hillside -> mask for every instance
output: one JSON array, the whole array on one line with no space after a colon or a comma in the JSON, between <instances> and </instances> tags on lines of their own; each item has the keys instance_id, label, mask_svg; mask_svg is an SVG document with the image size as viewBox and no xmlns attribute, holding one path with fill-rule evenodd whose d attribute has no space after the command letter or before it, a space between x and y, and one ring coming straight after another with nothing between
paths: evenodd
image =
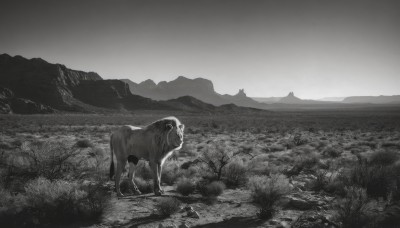
<instances>
[{"instance_id":1,"label":"hillside","mask_svg":"<svg viewBox=\"0 0 400 228\"><path fill-rule=\"evenodd\" d=\"M97 73L72 70L60 64L51 64L39 58L27 59L23 57L19 56L12 57L4 53L0 57L0 85L3 89L3 93L8 95L1 98L0 102L2 113L42 113L51 112L55 110L66 111L91 112L96 112L105 109L129 110L144 109L171 109L173 108L147 98L131 94L127 85L119 80L103 80ZM26 103L26 108L22 107Z\"/></svg>"}]
</instances>

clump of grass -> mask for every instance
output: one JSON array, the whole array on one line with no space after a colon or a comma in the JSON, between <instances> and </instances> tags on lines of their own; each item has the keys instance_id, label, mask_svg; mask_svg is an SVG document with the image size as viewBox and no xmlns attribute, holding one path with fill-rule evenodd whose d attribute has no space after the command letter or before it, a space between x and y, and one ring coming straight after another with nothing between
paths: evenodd
<instances>
[{"instance_id":1,"label":"clump of grass","mask_svg":"<svg viewBox=\"0 0 400 228\"><path fill-rule=\"evenodd\" d=\"M178 192L184 196L187 196L193 193L195 189L195 185L191 180L186 178L183 178L179 180L177 184L177 192Z\"/></svg>"},{"instance_id":2,"label":"clump of grass","mask_svg":"<svg viewBox=\"0 0 400 228\"><path fill-rule=\"evenodd\" d=\"M364 227L369 223L372 217L370 211L368 203L368 198L365 189L356 187L349 187L345 189L346 193L345 198L341 200L336 206L337 210L337 219L341 224L343 228Z\"/></svg>"},{"instance_id":3,"label":"clump of grass","mask_svg":"<svg viewBox=\"0 0 400 228\"><path fill-rule=\"evenodd\" d=\"M291 191L288 179L284 175L273 174L270 176L255 176L250 178L249 183L249 187L252 193L251 195L254 202L260 206L260 210L258 214L259 217L265 219L271 218L277 209L277 203L287 194Z\"/></svg>"},{"instance_id":4,"label":"clump of grass","mask_svg":"<svg viewBox=\"0 0 400 228\"><path fill-rule=\"evenodd\" d=\"M173 185L179 176L179 167L176 163L170 164L171 162L169 164L165 165L162 171L162 179L161 177L162 182L167 184L168 185Z\"/></svg>"},{"instance_id":5,"label":"clump of grass","mask_svg":"<svg viewBox=\"0 0 400 228\"><path fill-rule=\"evenodd\" d=\"M145 194L154 192L154 188L153 181L151 180L145 180L139 177L135 177L134 179L135 183L137 186L140 192L144 193Z\"/></svg>"},{"instance_id":6,"label":"clump of grass","mask_svg":"<svg viewBox=\"0 0 400 228\"><path fill-rule=\"evenodd\" d=\"M80 148L84 148L93 147L93 144L87 139L81 139L76 142L76 146Z\"/></svg>"},{"instance_id":7,"label":"clump of grass","mask_svg":"<svg viewBox=\"0 0 400 228\"><path fill-rule=\"evenodd\" d=\"M137 165L136 170L136 171L135 175L139 177L140 177L145 180L149 180L153 178L152 170L151 169L148 163L142 160L141 159Z\"/></svg>"},{"instance_id":8,"label":"clump of grass","mask_svg":"<svg viewBox=\"0 0 400 228\"><path fill-rule=\"evenodd\" d=\"M384 150L382 151L377 151L372 154L370 158L369 162L371 165L384 166L388 166L394 164L399 159L399 155L397 151L393 150Z\"/></svg>"},{"instance_id":9,"label":"clump of grass","mask_svg":"<svg viewBox=\"0 0 400 228\"><path fill-rule=\"evenodd\" d=\"M209 198L214 198L222 194L225 189L225 185L220 181L214 181L212 182L207 184L207 182L199 182L197 186L202 196Z\"/></svg>"},{"instance_id":10,"label":"clump of grass","mask_svg":"<svg viewBox=\"0 0 400 228\"><path fill-rule=\"evenodd\" d=\"M160 215L168 217L169 216L175 213L180 210L181 203L178 199L170 197L166 197L168 198L162 198L157 202L156 207L157 211L161 214Z\"/></svg>"},{"instance_id":11,"label":"clump of grass","mask_svg":"<svg viewBox=\"0 0 400 228\"><path fill-rule=\"evenodd\" d=\"M226 182L229 187L236 187L244 185L247 181L247 170L245 166L244 167L243 162L235 161L236 162L232 162L227 166L226 171Z\"/></svg>"},{"instance_id":12,"label":"clump of grass","mask_svg":"<svg viewBox=\"0 0 400 228\"><path fill-rule=\"evenodd\" d=\"M301 133L297 133L293 136L292 141L295 146L299 146L302 145L307 144L308 140L307 139L303 137Z\"/></svg>"},{"instance_id":13,"label":"clump of grass","mask_svg":"<svg viewBox=\"0 0 400 228\"><path fill-rule=\"evenodd\" d=\"M329 157L331 158L335 158L339 157L343 153L343 149L342 149L338 147L336 147L330 146L326 148L323 152L324 155Z\"/></svg>"}]
</instances>

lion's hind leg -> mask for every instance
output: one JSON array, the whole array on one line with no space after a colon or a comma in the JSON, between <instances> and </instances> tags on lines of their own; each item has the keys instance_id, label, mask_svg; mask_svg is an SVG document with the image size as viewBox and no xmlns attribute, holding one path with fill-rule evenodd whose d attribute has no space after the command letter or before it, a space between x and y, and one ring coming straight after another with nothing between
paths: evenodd
<instances>
[{"instance_id":1,"label":"lion's hind leg","mask_svg":"<svg viewBox=\"0 0 400 228\"><path fill-rule=\"evenodd\" d=\"M134 193L134 194L138 195L142 194L141 193L134 181L135 174L136 168L136 166L138 162L138 158L132 155L131 154L128 158L129 166L129 170L128 175L130 186Z\"/></svg>"},{"instance_id":2,"label":"lion's hind leg","mask_svg":"<svg viewBox=\"0 0 400 228\"><path fill-rule=\"evenodd\" d=\"M118 198L119 197L123 197L124 195L121 193L120 188L120 182L122 173L124 168L126 164L126 160L123 160L117 159L117 164L116 166L117 168L115 176L115 185Z\"/></svg>"}]
</instances>

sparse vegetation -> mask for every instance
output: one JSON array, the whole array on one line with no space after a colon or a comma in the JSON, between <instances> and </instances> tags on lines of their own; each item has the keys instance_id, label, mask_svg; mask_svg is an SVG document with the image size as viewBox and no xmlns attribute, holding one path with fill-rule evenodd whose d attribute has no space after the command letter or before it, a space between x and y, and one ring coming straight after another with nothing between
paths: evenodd
<instances>
[{"instance_id":1,"label":"sparse vegetation","mask_svg":"<svg viewBox=\"0 0 400 228\"><path fill-rule=\"evenodd\" d=\"M282 197L289 193L291 189L290 188L288 179L282 175L278 175L272 174L270 177L266 176L255 176L249 179L249 187L252 192L252 197L254 202L260 206L260 210L258 216L261 218L267 219L271 217L277 209L277 204Z\"/></svg>"},{"instance_id":2,"label":"sparse vegetation","mask_svg":"<svg viewBox=\"0 0 400 228\"><path fill-rule=\"evenodd\" d=\"M244 185L247 181L247 170L243 163L244 162L236 161L229 164L226 169L226 182L229 187L236 187Z\"/></svg>"},{"instance_id":3,"label":"sparse vegetation","mask_svg":"<svg viewBox=\"0 0 400 228\"><path fill-rule=\"evenodd\" d=\"M156 208L160 215L165 216L169 216L177 212L180 208L181 203L178 199L171 197L165 197L167 198L163 198L159 199L156 205Z\"/></svg>"},{"instance_id":4,"label":"sparse vegetation","mask_svg":"<svg viewBox=\"0 0 400 228\"><path fill-rule=\"evenodd\" d=\"M226 216L225 205L234 210L227 210L232 217L250 217L256 214L263 218L272 218L271 222L280 222L282 217L294 219L285 221L289 226L294 224L298 214L312 211L324 217L315 217L327 223L334 222L339 226L349 226L362 223L366 227L399 227L400 173L399 156L400 134L400 120L397 112L375 112L341 111L329 112L310 111L306 113L275 112L259 115L185 115L180 118L186 125L183 148L172 160L168 160L162 171L162 183L167 194L175 195L200 215L199 223L204 216L216 223L222 216ZM165 113L146 115L137 113L133 115L67 115L28 116L18 115L0 116L0 206L0 226L5 227L57 226L58 222L65 223L96 222L108 206L110 194L114 198L112 182L106 182L109 165L109 133L119 125L142 125L160 117L165 117ZM158 226L152 216L154 207L158 209L158 197L130 196L130 187L126 177L127 166L120 189L129 196L117 200L118 205L126 202L135 214L117 209L118 218L106 217L114 222L125 217L126 226L142 224ZM57 203L75 205L67 209L65 217L56 222L50 215L56 210L28 199L26 187L40 178L45 178L47 186L62 185ZM135 182L142 193L153 193L152 175L147 162L140 160L136 170ZM163 216L174 213L173 204L168 205L165 214L157 210ZM43 214L33 211L28 213L26 208L33 205L42 210ZM51 202L51 193L42 189L40 194ZM63 185L71 187L74 193L60 193L69 189ZM84 140L87 146L78 146L79 140ZM186 217L187 211L182 209L179 213ZM291 200L297 200L305 205L294 204ZM248 201L249 196L253 198L254 203ZM212 198L215 204L207 204ZM269 220L261 225L269 226ZM279 211L282 206L289 209ZM229 189L224 190L224 182ZM132 199L140 203L134 205ZM169 220L177 219L173 215ZM34 159L39 161L35 166ZM218 195L221 200L215 200Z\"/></svg>"},{"instance_id":5,"label":"sparse vegetation","mask_svg":"<svg viewBox=\"0 0 400 228\"><path fill-rule=\"evenodd\" d=\"M346 189L346 195L344 199L340 200L337 204L337 218L343 228L363 227L369 223L372 219L371 213L372 207L370 207L365 189L354 187L350 187Z\"/></svg>"},{"instance_id":6,"label":"sparse vegetation","mask_svg":"<svg viewBox=\"0 0 400 228\"><path fill-rule=\"evenodd\" d=\"M84 148L92 147L94 145L87 139L81 139L77 141L76 144L77 147Z\"/></svg>"},{"instance_id":7,"label":"sparse vegetation","mask_svg":"<svg viewBox=\"0 0 400 228\"><path fill-rule=\"evenodd\" d=\"M193 193L195 189L195 184L190 180L186 178L181 178L177 183L177 192L178 192L184 196L188 196L188 195Z\"/></svg>"}]
</instances>

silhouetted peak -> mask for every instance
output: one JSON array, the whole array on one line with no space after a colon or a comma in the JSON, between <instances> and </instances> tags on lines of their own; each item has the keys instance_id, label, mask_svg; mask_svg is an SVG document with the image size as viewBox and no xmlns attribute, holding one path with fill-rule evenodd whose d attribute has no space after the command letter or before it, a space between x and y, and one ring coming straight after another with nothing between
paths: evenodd
<instances>
[{"instance_id":1,"label":"silhouetted peak","mask_svg":"<svg viewBox=\"0 0 400 228\"><path fill-rule=\"evenodd\" d=\"M178 76L175 80L175 81L182 80L190 80L190 79L183 76Z\"/></svg>"},{"instance_id":2,"label":"silhouetted peak","mask_svg":"<svg viewBox=\"0 0 400 228\"><path fill-rule=\"evenodd\" d=\"M294 92L290 92L287 96L288 97L295 97L294 94Z\"/></svg>"},{"instance_id":3,"label":"silhouetted peak","mask_svg":"<svg viewBox=\"0 0 400 228\"><path fill-rule=\"evenodd\" d=\"M140 83L139 84L139 85L149 88L151 88L156 87L156 83L152 80L150 79L148 79Z\"/></svg>"},{"instance_id":4,"label":"silhouetted peak","mask_svg":"<svg viewBox=\"0 0 400 228\"><path fill-rule=\"evenodd\" d=\"M234 96L246 97L247 96L245 92L244 93L244 89L239 89L239 92Z\"/></svg>"}]
</instances>

